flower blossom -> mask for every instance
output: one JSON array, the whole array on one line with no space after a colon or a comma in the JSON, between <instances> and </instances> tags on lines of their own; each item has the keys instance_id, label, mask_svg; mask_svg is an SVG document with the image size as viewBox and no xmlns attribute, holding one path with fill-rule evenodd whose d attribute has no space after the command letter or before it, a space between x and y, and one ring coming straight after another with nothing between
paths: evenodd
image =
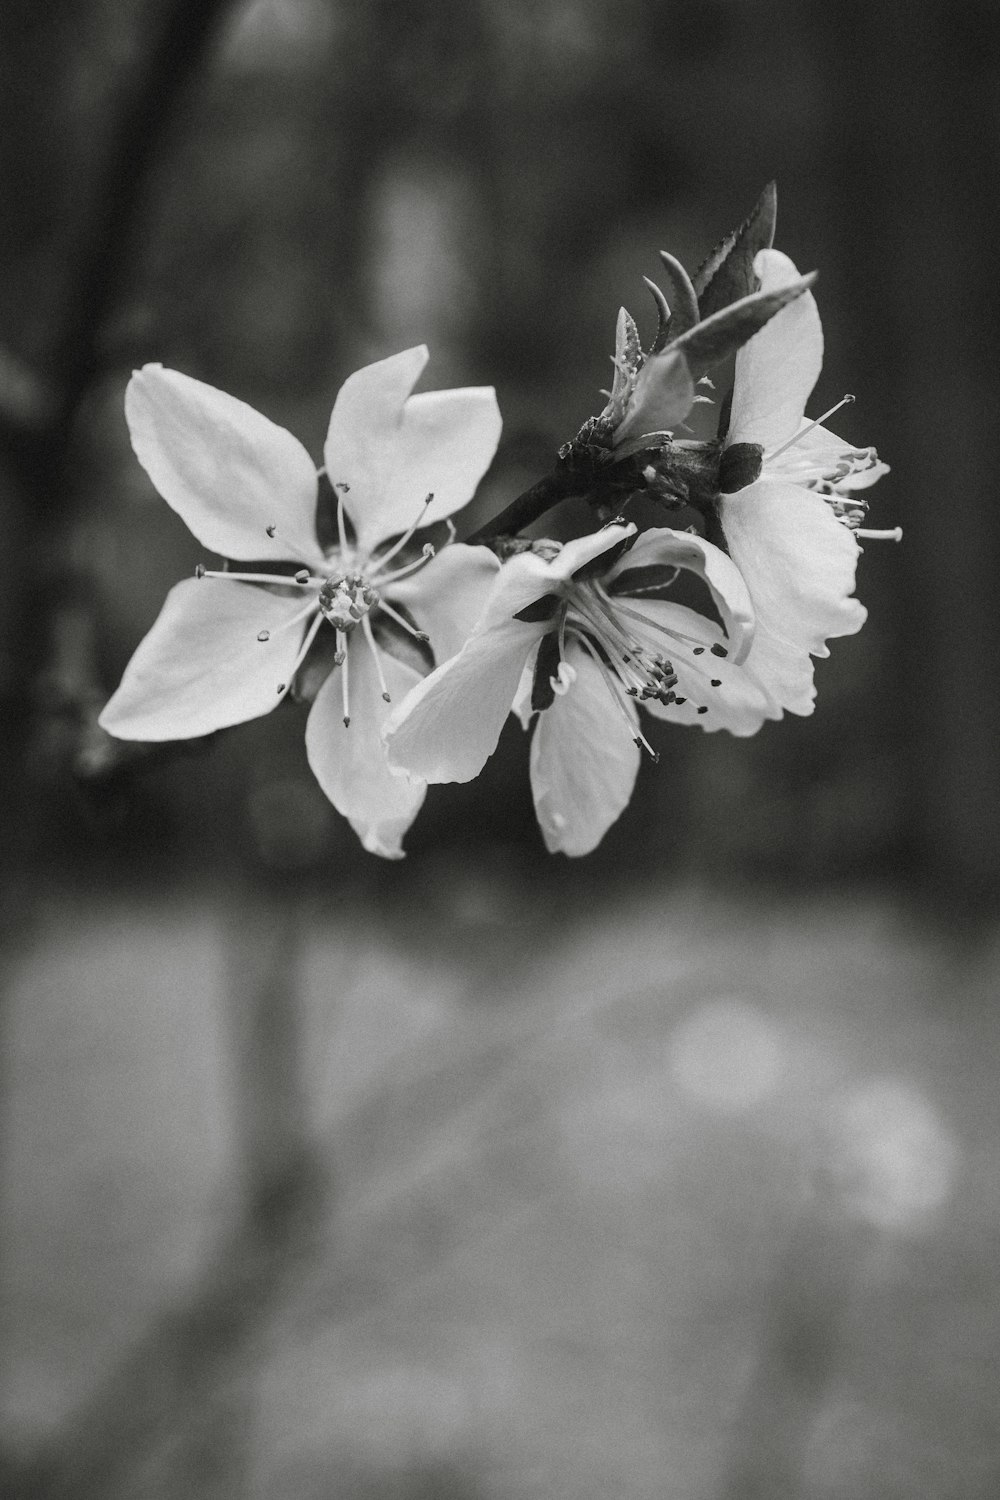
<instances>
[{"instance_id":1,"label":"flower blossom","mask_svg":"<svg viewBox=\"0 0 1000 1500\"><path fill-rule=\"evenodd\" d=\"M468 501L495 453L501 422L492 388L471 388L410 395L429 355L422 345L369 366L350 376L337 396L324 446L324 469L337 497L337 541L325 547L317 536L318 471L295 437L237 399L177 372L149 364L132 377L126 395L126 414L134 451L158 490L210 552L255 565L245 570L197 568L196 577L175 585L101 716L102 727L119 738L156 741L194 737L268 713L286 696L324 624L333 632L332 668L315 695L306 726L307 759L324 792L371 852L393 858L425 795L425 787L389 771L379 733L391 704L421 680L408 637L430 644L439 663L459 649L481 609L499 565L487 548L448 544L436 557L430 543L413 555L417 529L445 520Z\"/></svg>"},{"instance_id":2,"label":"flower blossom","mask_svg":"<svg viewBox=\"0 0 1000 1500\"><path fill-rule=\"evenodd\" d=\"M767 699L763 717L779 719L785 710L806 716L814 710L813 656L828 656L827 639L858 632L868 613L853 595L860 539L900 538L900 530L872 531L861 525L867 508L862 492L889 470L871 448L850 446L823 425L851 396L814 421L805 421L805 407L822 367L823 333L814 297L808 290L787 305L737 353L730 421L720 466L721 484L718 512L728 551L747 584L756 619L754 639L743 669ZM753 264L764 292L777 291L799 279L794 263L779 251L764 249ZM689 708L672 706L669 717L684 722L697 722ZM742 730L751 734L762 722L755 708Z\"/></svg>"},{"instance_id":3,"label":"flower blossom","mask_svg":"<svg viewBox=\"0 0 1000 1500\"><path fill-rule=\"evenodd\" d=\"M531 783L538 820L548 849L578 856L590 852L629 802L643 748L653 754L639 726L638 704L659 717L686 700L694 714L740 733L744 716L765 709L763 696L738 665L751 645L752 611L746 587L733 562L720 550L693 534L661 528L637 535L635 525L615 522L595 534L565 543L537 543L504 563L479 622L460 652L416 685L385 723L389 762L426 782L468 781L477 775L496 747L506 716L514 707L525 725L538 713L530 754ZM682 568L704 580L725 629L689 608L654 596Z\"/></svg>"}]
</instances>

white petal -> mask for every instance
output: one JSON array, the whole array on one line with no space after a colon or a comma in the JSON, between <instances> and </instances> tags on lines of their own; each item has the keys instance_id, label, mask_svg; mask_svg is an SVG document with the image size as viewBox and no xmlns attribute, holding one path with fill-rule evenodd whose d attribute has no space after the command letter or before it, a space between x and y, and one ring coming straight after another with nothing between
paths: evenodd
<instances>
[{"instance_id":1,"label":"white petal","mask_svg":"<svg viewBox=\"0 0 1000 1500\"><path fill-rule=\"evenodd\" d=\"M510 620L474 634L460 652L418 684L389 718L385 734L390 764L432 783L472 781L496 747L513 702L528 654L546 627Z\"/></svg>"},{"instance_id":2,"label":"white petal","mask_svg":"<svg viewBox=\"0 0 1000 1500\"><path fill-rule=\"evenodd\" d=\"M343 497L363 553L409 528L419 515L428 492L436 497L423 518L424 525L446 518L470 499L494 456L501 429L501 419L493 388L477 387L409 395L428 359L426 346L418 346L367 367L350 376L339 393L331 417L324 450L326 470L332 483L349 485Z\"/></svg>"},{"instance_id":3,"label":"white petal","mask_svg":"<svg viewBox=\"0 0 1000 1500\"><path fill-rule=\"evenodd\" d=\"M309 455L297 439L246 404L206 384L152 363L133 375L126 390L125 408L133 449L161 496L178 512L196 538L210 551L234 559L297 560L317 567L323 563L315 528L317 474Z\"/></svg>"},{"instance_id":4,"label":"white petal","mask_svg":"<svg viewBox=\"0 0 1000 1500\"><path fill-rule=\"evenodd\" d=\"M350 823L367 851L388 858L403 858L401 841L424 801L426 787L390 773L380 735L391 706L383 701L372 653L360 631L352 637L348 656L350 726L343 725L342 669L334 669L318 692L306 725L306 747L309 763L325 795ZM380 653L388 690L399 702L420 677L415 671L386 653Z\"/></svg>"},{"instance_id":5,"label":"white petal","mask_svg":"<svg viewBox=\"0 0 1000 1500\"><path fill-rule=\"evenodd\" d=\"M680 532L667 528L654 528L643 533L634 545L611 569L608 576L609 582L632 569L656 565L684 568L695 573L704 580L726 627L728 654L735 663L744 660L752 642L754 626L753 605L744 579L734 562L719 548L693 533ZM629 596L624 596L623 603L633 604Z\"/></svg>"},{"instance_id":6,"label":"white petal","mask_svg":"<svg viewBox=\"0 0 1000 1500\"><path fill-rule=\"evenodd\" d=\"M581 568L615 547L629 536L633 536L637 529L634 523L611 523L595 532L572 540L564 544L559 553L547 566L548 575L552 582L567 581Z\"/></svg>"},{"instance_id":7,"label":"white petal","mask_svg":"<svg viewBox=\"0 0 1000 1500\"><path fill-rule=\"evenodd\" d=\"M814 297L807 290L781 310L737 352L732 407L727 443L759 443L767 453L793 436L801 422L805 407L821 370L823 350L822 328ZM763 291L775 291L800 278L793 261L777 250L761 250L753 263Z\"/></svg>"},{"instance_id":8,"label":"white petal","mask_svg":"<svg viewBox=\"0 0 1000 1500\"><path fill-rule=\"evenodd\" d=\"M678 677L675 693L685 702L665 705L654 699L646 700L643 706L655 717L700 728L709 732L723 729L741 738L756 733L766 718L780 717L780 711L773 708L768 697L747 668L736 663L728 652L729 640L716 623L681 605L656 600L629 600L629 606L644 614L651 622L698 640L701 650L697 655L689 645L672 648L668 638L658 633L648 636L670 660ZM712 652L712 646L724 647L728 654L721 658Z\"/></svg>"},{"instance_id":9,"label":"white petal","mask_svg":"<svg viewBox=\"0 0 1000 1500\"><path fill-rule=\"evenodd\" d=\"M850 531L836 519L825 500L798 485L762 480L734 494L721 497L720 518L733 559L746 581L756 613L756 630L746 666L776 706L800 714L811 714L815 695L811 655L827 656L826 639L858 632L866 618L866 609L852 596L859 547Z\"/></svg>"},{"instance_id":10,"label":"white petal","mask_svg":"<svg viewBox=\"0 0 1000 1500\"><path fill-rule=\"evenodd\" d=\"M389 587L385 595L390 604L402 604L408 609L419 627L430 635L436 663L440 665L461 649L484 611L500 567L499 559L487 547L450 544L423 568Z\"/></svg>"},{"instance_id":11,"label":"white petal","mask_svg":"<svg viewBox=\"0 0 1000 1500\"><path fill-rule=\"evenodd\" d=\"M551 706L539 715L532 742L530 760L532 790L538 821L548 850L578 857L592 851L629 802L639 767L640 751L621 715L616 711L599 668L586 652L577 647L568 653L577 676L566 693L556 696ZM629 717L637 717L630 703Z\"/></svg>"},{"instance_id":12,"label":"white petal","mask_svg":"<svg viewBox=\"0 0 1000 1500\"><path fill-rule=\"evenodd\" d=\"M132 657L120 685L100 716L100 724L111 734L124 739L163 741L196 737L265 714L279 703L278 686L288 681L306 624L282 629L303 608L302 596L290 598L250 584L208 579L188 579L175 586L168 595L160 615ZM271 638L262 644L257 637L260 630L267 630Z\"/></svg>"}]
</instances>

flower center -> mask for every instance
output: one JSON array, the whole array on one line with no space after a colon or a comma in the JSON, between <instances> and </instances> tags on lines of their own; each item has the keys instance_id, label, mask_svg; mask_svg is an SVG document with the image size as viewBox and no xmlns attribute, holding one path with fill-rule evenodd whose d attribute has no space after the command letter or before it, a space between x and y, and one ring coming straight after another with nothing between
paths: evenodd
<instances>
[{"instance_id":1,"label":"flower center","mask_svg":"<svg viewBox=\"0 0 1000 1500\"><path fill-rule=\"evenodd\" d=\"M572 631L576 636L587 638L599 647L602 655L629 696L641 701L655 698L667 705L676 699L673 690L678 680L671 661L663 652L627 631L620 617L621 611L596 583L589 581L571 583L567 590L567 610L559 629Z\"/></svg>"},{"instance_id":2,"label":"flower center","mask_svg":"<svg viewBox=\"0 0 1000 1500\"><path fill-rule=\"evenodd\" d=\"M351 632L379 601L378 591L369 585L360 573L333 573L325 580L318 593L319 608L324 617L339 631Z\"/></svg>"}]
</instances>

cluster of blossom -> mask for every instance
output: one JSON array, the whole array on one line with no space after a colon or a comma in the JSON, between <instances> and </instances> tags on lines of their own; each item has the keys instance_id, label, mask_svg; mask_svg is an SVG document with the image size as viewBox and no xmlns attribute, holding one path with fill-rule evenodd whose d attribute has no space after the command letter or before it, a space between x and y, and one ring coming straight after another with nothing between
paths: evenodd
<instances>
[{"instance_id":1,"label":"cluster of blossom","mask_svg":"<svg viewBox=\"0 0 1000 1500\"><path fill-rule=\"evenodd\" d=\"M470 499L495 454L502 422L491 387L411 394L429 356L420 346L355 372L336 396L319 471L297 439L243 403L179 372L148 364L130 380L124 406L134 451L159 492L221 564L175 586L100 718L109 734L143 742L188 739L263 715L289 696L311 703L305 733L308 762L326 795L372 853L395 858L431 783L471 780L494 752L508 713L532 730L529 770L538 820L548 849L576 856L591 852L630 800L645 740L638 708L660 719L746 736L785 713L811 714L815 696L812 657L828 655L827 639L859 631L867 612L853 596L859 539L900 535L865 529L865 490L887 470L871 448L855 448L803 413L822 366L822 330L810 284L772 244L775 194L768 188L747 222L719 245L693 279L664 253L674 308L652 282L660 326L646 354L630 315L619 313L613 383L605 409L562 449L554 472L463 544L451 519ZM515 534L570 493L591 501L596 529L564 543ZM694 405L714 389L707 372L735 353L735 377L715 441L678 437ZM705 526L638 528L620 514L640 491L672 510L691 506ZM707 613L670 597L685 572L699 579Z\"/></svg>"}]
</instances>

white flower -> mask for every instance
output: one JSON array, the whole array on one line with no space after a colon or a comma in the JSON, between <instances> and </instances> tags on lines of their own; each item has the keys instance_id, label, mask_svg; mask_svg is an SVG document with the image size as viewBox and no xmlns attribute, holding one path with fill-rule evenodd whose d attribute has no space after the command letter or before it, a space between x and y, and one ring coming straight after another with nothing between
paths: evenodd
<instances>
[{"instance_id":1,"label":"white flower","mask_svg":"<svg viewBox=\"0 0 1000 1500\"><path fill-rule=\"evenodd\" d=\"M804 409L821 370L824 338L814 297L808 290L778 312L737 354L731 415L722 462L723 488L718 511L729 552L749 588L757 625L744 670L762 688L767 699L766 718L780 718L785 710L804 715L812 713L815 696L812 656L828 656L827 639L858 632L868 613L853 595L860 537L900 537L900 531L871 532L860 526L866 507L860 492L888 471L871 448L853 448L822 425L837 407L815 422L805 421ZM776 250L759 251L754 264L763 292L773 292L799 279L792 260ZM740 483L741 454L750 460L751 482ZM673 718L691 717L674 709Z\"/></svg>"},{"instance_id":2,"label":"white flower","mask_svg":"<svg viewBox=\"0 0 1000 1500\"><path fill-rule=\"evenodd\" d=\"M531 749L531 779L537 815L548 849L576 856L590 852L629 802L642 748L650 749L639 728L637 703L662 716L681 696L698 715L740 733L745 701L762 713L764 697L737 665L749 647L753 618L748 593L735 566L719 549L689 533L656 528L637 538L635 526L613 523L598 533L563 545L549 544L547 557L528 550L505 562L480 621L461 651L419 683L387 720L385 730L390 763L429 782L468 781L477 775L496 747L506 717L514 706L526 723L539 712ZM691 570L705 582L726 630L688 608L653 597L679 569Z\"/></svg>"},{"instance_id":3,"label":"white flower","mask_svg":"<svg viewBox=\"0 0 1000 1500\"><path fill-rule=\"evenodd\" d=\"M205 571L174 587L99 721L119 738L154 741L194 737L268 713L286 694L324 622L335 632L335 664L312 703L306 730L307 759L322 788L371 852L400 858L400 842L424 799L424 787L389 772L379 734L390 704L420 680L420 672L383 647L392 630L430 640L439 663L460 648L481 608L499 565L487 548L450 545L435 558L429 545L411 562L404 551L417 528L444 520L468 501L494 454L502 424L492 388L472 388L410 395L429 355L423 345L364 368L348 378L336 399L324 447L324 468L338 496L338 544L324 549L316 534L318 471L295 437L235 398L177 372L148 364L129 381L125 406L133 448L156 487L206 548L230 560L299 564L297 572Z\"/></svg>"}]
</instances>

